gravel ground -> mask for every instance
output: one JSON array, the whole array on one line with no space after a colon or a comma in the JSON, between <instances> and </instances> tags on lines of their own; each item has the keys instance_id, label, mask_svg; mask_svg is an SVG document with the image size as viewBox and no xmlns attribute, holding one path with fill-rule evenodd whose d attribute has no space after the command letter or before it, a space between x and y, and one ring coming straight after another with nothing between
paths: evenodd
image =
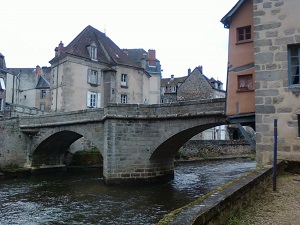
<instances>
[{"instance_id":1,"label":"gravel ground","mask_svg":"<svg viewBox=\"0 0 300 225\"><path fill-rule=\"evenodd\" d=\"M235 217L230 220L228 224L233 225L300 225L300 174L294 174L285 172L278 177L277 182L277 191L273 193L273 188L272 184L266 189L266 193L261 196L257 199L251 203L249 207L243 210Z\"/></svg>"}]
</instances>

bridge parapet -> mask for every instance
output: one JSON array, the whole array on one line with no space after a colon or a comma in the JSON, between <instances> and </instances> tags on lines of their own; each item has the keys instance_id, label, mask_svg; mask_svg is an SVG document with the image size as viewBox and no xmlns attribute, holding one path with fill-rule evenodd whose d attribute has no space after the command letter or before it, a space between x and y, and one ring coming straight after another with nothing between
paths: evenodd
<instances>
[{"instance_id":1,"label":"bridge parapet","mask_svg":"<svg viewBox=\"0 0 300 225\"><path fill-rule=\"evenodd\" d=\"M103 120L104 116L104 109L89 109L85 110L82 110L70 112L56 113L39 116L24 116L20 118L20 128L37 128L42 127L61 126L79 124L87 123L92 122L99 122Z\"/></svg>"},{"instance_id":2,"label":"bridge parapet","mask_svg":"<svg viewBox=\"0 0 300 225\"><path fill-rule=\"evenodd\" d=\"M139 119L152 119L150 118L159 119L167 118L177 117L175 118L184 117L189 117L209 115L216 114L224 114L225 100L223 97L218 99L213 99L199 100L179 102L167 104L154 104L150 105L138 104L123 104L115 103L109 104L104 110L105 117L114 118Z\"/></svg>"}]
</instances>

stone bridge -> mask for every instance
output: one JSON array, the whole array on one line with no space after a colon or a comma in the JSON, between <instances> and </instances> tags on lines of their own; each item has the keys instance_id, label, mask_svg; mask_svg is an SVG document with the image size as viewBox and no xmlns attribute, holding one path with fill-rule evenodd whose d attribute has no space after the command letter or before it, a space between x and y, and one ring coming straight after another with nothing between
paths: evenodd
<instances>
[{"instance_id":1,"label":"stone bridge","mask_svg":"<svg viewBox=\"0 0 300 225\"><path fill-rule=\"evenodd\" d=\"M15 161L20 165L35 167L45 165L62 164L65 152L71 144L82 137L87 139L100 150L103 160L103 174L106 184L120 183L168 181L174 177L174 165L173 161L174 155L182 145L195 135L209 128L220 125L225 124L224 108L225 104L224 99L210 99L208 100L192 101L167 104L146 105L132 104L110 104L102 109L91 109L79 111L38 116L22 117L15 119L0 121L1 134L0 139L0 165Z\"/></svg>"}]
</instances>

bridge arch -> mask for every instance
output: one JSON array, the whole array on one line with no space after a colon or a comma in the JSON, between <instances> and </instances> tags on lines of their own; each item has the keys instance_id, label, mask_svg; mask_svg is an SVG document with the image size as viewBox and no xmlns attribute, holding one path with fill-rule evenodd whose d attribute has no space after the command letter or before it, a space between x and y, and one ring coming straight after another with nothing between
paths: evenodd
<instances>
[{"instance_id":1,"label":"bridge arch","mask_svg":"<svg viewBox=\"0 0 300 225\"><path fill-rule=\"evenodd\" d=\"M32 166L49 165L58 165L62 164L64 155L66 150L70 147L71 144L82 137L84 136L74 131L63 130L65 131L60 131L55 133L48 137L39 144L32 154Z\"/></svg>"},{"instance_id":2,"label":"bridge arch","mask_svg":"<svg viewBox=\"0 0 300 225\"><path fill-rule=\"evenodd\" d=\"M180 131L167 139L156 148L153 152L150 157L150 160L158 159L169 158L173 157L183 145L193 137L198 134L208 129L217 126L226 124L223 122L211 122L213 123L209 123L202 125L200 125L185 129Z\"/></svg>"}]
</instances>

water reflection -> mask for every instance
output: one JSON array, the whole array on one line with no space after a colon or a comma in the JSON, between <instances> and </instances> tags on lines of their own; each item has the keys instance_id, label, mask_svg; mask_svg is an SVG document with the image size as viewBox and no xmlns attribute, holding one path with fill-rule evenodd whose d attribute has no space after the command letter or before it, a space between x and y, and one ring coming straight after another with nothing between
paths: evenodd
<instances>
[{"instance_id":1,"label":"water reflection","mask_svg":"<svg viewBox=\"0 0 300 225\"><path fill-rule=\"evenodd\" d=\"M103 180L97 171L90 171L87 173L67 173L32 176L28 179L6 180L0 182L0 224L95 224L116 224L121 225L132 224L155 224L164 214L169 212L188 203L219 186L239 176L243 173L255 167L255 163L247 161L224 161L220 162L215 162L196 164L183 164L176 167L174 180L168 184L152 185L141 187L115 186L112 187L104 185Z\"/></svg>"}]
</instances>

